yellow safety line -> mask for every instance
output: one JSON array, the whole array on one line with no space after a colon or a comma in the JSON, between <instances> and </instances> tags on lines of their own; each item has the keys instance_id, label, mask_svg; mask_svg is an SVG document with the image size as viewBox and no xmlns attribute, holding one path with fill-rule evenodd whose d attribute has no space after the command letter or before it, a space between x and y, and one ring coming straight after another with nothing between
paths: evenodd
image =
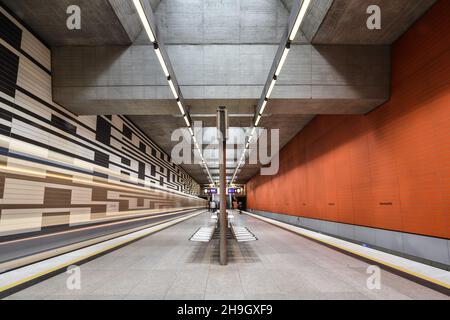
<instances>
[{"instance_id":1,"label":"yellow safety line","mask_svg":"<svg viewBox=\"0 0 450 320\"><path fill-rule=\"evenodd\" d=\"M392 268L414 276L422 279L436 284L445 288L450 289L450 284L441 281L419 273L404 268L399 266L373 257L353 250L337 244L300 232L302 231L297 231L286 228L281 225L278 225L278 223L284 223L275 220L272 222L270 218L262 217L243 211L243 212L256 218L267 222L277 226L281 228L301 235L306 237L329 245L362 257L367 259Z\"/></svg>"},{"instance_id":2,"label":"yellow safety line","mask_svg":"<svg viewBox=\"0 0 450 320\"><path fill-rule=\"evenodd\" d=\"M163 229L150 231L148 233L125 240L113 245L111 245L105 248L100 249L94 252L72 260L47 270L40 272L17 281L2 287L0 287L0 293L7 290L40 277L71 265L83 260L85 260L91 257L112 249L127 243L144 237L155 232L160 231L165 228L161 228ZM202 212L194 214L189 216L181 218L179 222L186 220L202 213ZM172 222L178 219L168 220L167 223ZM149 228L156 227L159 225L154 226L150 226Z\"/></svg>"}]
</instances>

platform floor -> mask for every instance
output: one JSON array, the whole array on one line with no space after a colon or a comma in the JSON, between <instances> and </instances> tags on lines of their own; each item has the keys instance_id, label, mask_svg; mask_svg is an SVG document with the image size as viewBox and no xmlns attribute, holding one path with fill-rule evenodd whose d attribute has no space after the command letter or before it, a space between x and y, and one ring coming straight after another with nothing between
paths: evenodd
<instances>
[{"instance_id":1,"label":"platform floor","mask_svg":"<svg viewBox=\"0 0 450 320\"><path fill-rule=\"evenodd\" d=\"M62 273L12 295L5 299L449 299L449 297L387 271L381 271L381 289L368 289L366 283L369 275L366 271L369 264L277 227L246 215L235 214L238 224L245 225L258 237L257 241L242 243L229 241L229 265L223 266L218 265L218 240L214 240L209 243L192 242L187 240L201 226L208 225L209 214L202 214L81 265L81 290L68 290L66 284L68 274Z\"/></svg>"}]
</instances>

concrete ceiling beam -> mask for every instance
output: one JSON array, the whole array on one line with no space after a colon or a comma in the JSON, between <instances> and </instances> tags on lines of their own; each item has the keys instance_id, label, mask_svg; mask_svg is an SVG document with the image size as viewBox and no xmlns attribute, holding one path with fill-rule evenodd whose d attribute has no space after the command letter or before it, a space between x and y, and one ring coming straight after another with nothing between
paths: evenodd
<instances>
[{"instance_id":1,"label":"concrete ceiling beam","mask_svg":"<svg viewBox=\"0 0 450 320\"><path fill-rule=\"evenodd\" d=\"M160 67L148 46L112 47L62 47L53 49L53 94L55 100L78 114L107 114L122 113L126 104L126 114L177 114L177 107ZM352 101L346 109L346 113L351 113L354 106L356 113L366 112L389 98L390 70L390 51L388 46L326 46L294 45L279 78L268 107L274 106L274 113L297 112L295 106L302 106L302 113L313 113L319 109L324 113L338 113L343 104ZM261 93L272 55L267 50L254 57L255 49L251 45L223 48L221 57L214 55L215 48L197 46L194 51L202 56L197 64L193 57L189 68L184 67L186 59L190 59L189 48L184 51L179 48L168 47L186 103L191 106L194 113L215 112L216 105L223 104L236 113L252 113Z\"/></svg>"},{"instance_id":2,"label":"concrete ceiling beam","mask_svg":"<svg viewBox=\"0 0 450 320\"><path fill-rule=\"evenodd\" d=\"M113 10L120 22L128 36L132 44L141 33L143 29L141 24L137 13L132 2L127 0L126 1L122 0L108 0Z\"/></svg>"},{"instance_id":3,"label":"concrete ceiling beam","mask_svg":"<svg viewBox=\"0 0 450 320\"><path fill-rule=\"evenodd\" d=\"M2 3L12 11L29 26L50 46L65 46L69 45L84 46L121 45L130 45L132 41L121 21L118 17L109 0L11 0L2 0ZM80 8L81 14L81 29L77 30L69 30L66 24L68 17L67 8L72 5L76 5ZM115 8L120 12L127 11L128 0L117 0Z\"/></svg>"}]
</instances>

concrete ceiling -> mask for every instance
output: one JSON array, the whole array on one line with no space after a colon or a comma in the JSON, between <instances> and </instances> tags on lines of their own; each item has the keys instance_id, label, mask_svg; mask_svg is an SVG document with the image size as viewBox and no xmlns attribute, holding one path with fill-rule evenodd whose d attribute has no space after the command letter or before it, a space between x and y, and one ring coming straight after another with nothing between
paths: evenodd
<instances>
[{"instance_id":1,"label":"concrete ceiling","mask_svg":"<svg viewBox=\"0 0 450 320\"><path fill-rule=\"evenodd\" d=\"M296 0L280 0L281 2L290 13L294 5Z\"/></svg>"},{"instance_id":2,"label":"concrete ceiling","mask_svg":"<svg viewBox=\"0 0 450 320\"><path fill-rule=\"evenodd\" d=\"M280 0L229 0L225 1L209 0L163 0L154 12L159 33L166 45L185 44L205 45L218 44L278 44L285 31L289 13ZM141 34L134 44L146 44L148 40L145 35Z\"/></svg>"},{"instance_id":3,"label":"concrete ceiling","mask_svg":"<svg viewBox=\"0 0 450 320\"><path fill-rule=\"evenodd\" d=\"M183 127L184 121L181 117L172 115L154 115L150 116L132 115L128 117L158 144L162 148L170 153L179 141L171 141L170 137L175 129ZM313 115L308 114L304 115L300 114L267 114L261 121L261 127L269 130L274 129L279 129L279 142L281 148L312 119ZM215 117L207 116L203 114L191 113L192 121L200 121L200 125L203 129L202 139L199 138L199 133L197 133L197 141L203 140L203 149L217 144L214 138L216 121ZM233 141L233 132L243 138L246 130L249 133L251 129L252 117L241 114L236 114L230 113L229 120L229 129L230 133L229 142ZM244 141L240 144L230 143L227 147L229 150L227 154L227 161L231 161L229 168L234 169L236 165L236 161L240 159L245 142ZM184 164L183 167L200 183L208 184L208 180L201 166L197 164ZM256 174L261 166L249 164L247 156L247 164L244 169L239 172L239 181L246 181ZM205 158L212 175L215 177L219 175L218 171L219 165L217 162L218 156L218 150L211 155L205 152ZM268 149L270 153L271 144L269 138L268 145ZM194 124L194 128L200 129L198 124ZM232 176L235 170L232 170L228 175ZM195 150L192 146L192 154Z\"/></svg>"},{"instance_id":4,"label":"concrete ceiling","mask_svg":"<svg viewBox=\"0 0 450 320\"><path fill-rule=\"evenodd\" d=\"M69 0L0 0L38 34L51 46L90 45L128 45L132 43L119 20L108 0L79 0L75 1ZM68 17L66 10L71 5L78 5L81 10L81 30L69 30L66 26L66 21Z\"/></svg>"},{"instance_id":5,"label":"concrete ceiling","mask_svg":"<svg viewBox=\"0 0 450 320\"><path fill-rule=\"evenodd\" d=\"M171 133L184 124L152 49L144 35L131 0L1 0L52 46L53 99L78 114L125 114L143 130L170 155L175 142L170 141ZM317 114L364 114L388 100L390 92L390 45L414 23L436 0L313 0L274 90L261 125L269 129L280 129L280 146L284 145ZM209 133L215 125L215 119L211 117L218 106L225 105L231 115L230 126L234 129L251 126L251 117L259 100L279 44L286 31L290 13L297 0L171 0L151 1L158 36L164 43L181 89L194 120L201 120ZM79 4L83 13L83 29L77 34L60 27L65 24L65 10L68 4ZM366 25L366 7L376 3L382 8L382 31L367 30ZM184 164L184 168L200 183L208 183L204 170L197 164ZM246 165L238 174L238 183L244 183L258 172L260 165ZM208 163L215 176L217 169L213 159ZM236 164L230 163L228 171L232 171Z\"/></svg>"},{"instance_id":6,"label":"concrete ceiling","mask_svg":"<svg viewBox=\"0 0 450 320\"><path fill-rule=\"evenodd\" d=\"M372 45L383 44L391 44L400 36L421 16L438 0L334 0L319 30L312 41L315 44L368 44ZM381 29L368 32L366 26L366 22L368 15L364 14L369 5L378 5L381 10Z\"/></svg>"}]
</instances>

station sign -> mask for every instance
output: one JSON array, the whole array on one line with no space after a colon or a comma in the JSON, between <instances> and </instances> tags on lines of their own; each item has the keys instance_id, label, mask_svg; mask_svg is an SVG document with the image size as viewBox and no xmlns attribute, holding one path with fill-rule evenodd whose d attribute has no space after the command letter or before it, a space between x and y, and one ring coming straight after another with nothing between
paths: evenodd
<instances>
[{"instance_id":1,"label":"station sign","mask_svg":"<svg viewBox=\"0 0 450 320\"><path fill-rule=\"evenodd\" d=\"M209 194L217 194L218 192L217 188L209 188L204 190L206 191L205 192Z\"/></svg>"}]
</instances>

